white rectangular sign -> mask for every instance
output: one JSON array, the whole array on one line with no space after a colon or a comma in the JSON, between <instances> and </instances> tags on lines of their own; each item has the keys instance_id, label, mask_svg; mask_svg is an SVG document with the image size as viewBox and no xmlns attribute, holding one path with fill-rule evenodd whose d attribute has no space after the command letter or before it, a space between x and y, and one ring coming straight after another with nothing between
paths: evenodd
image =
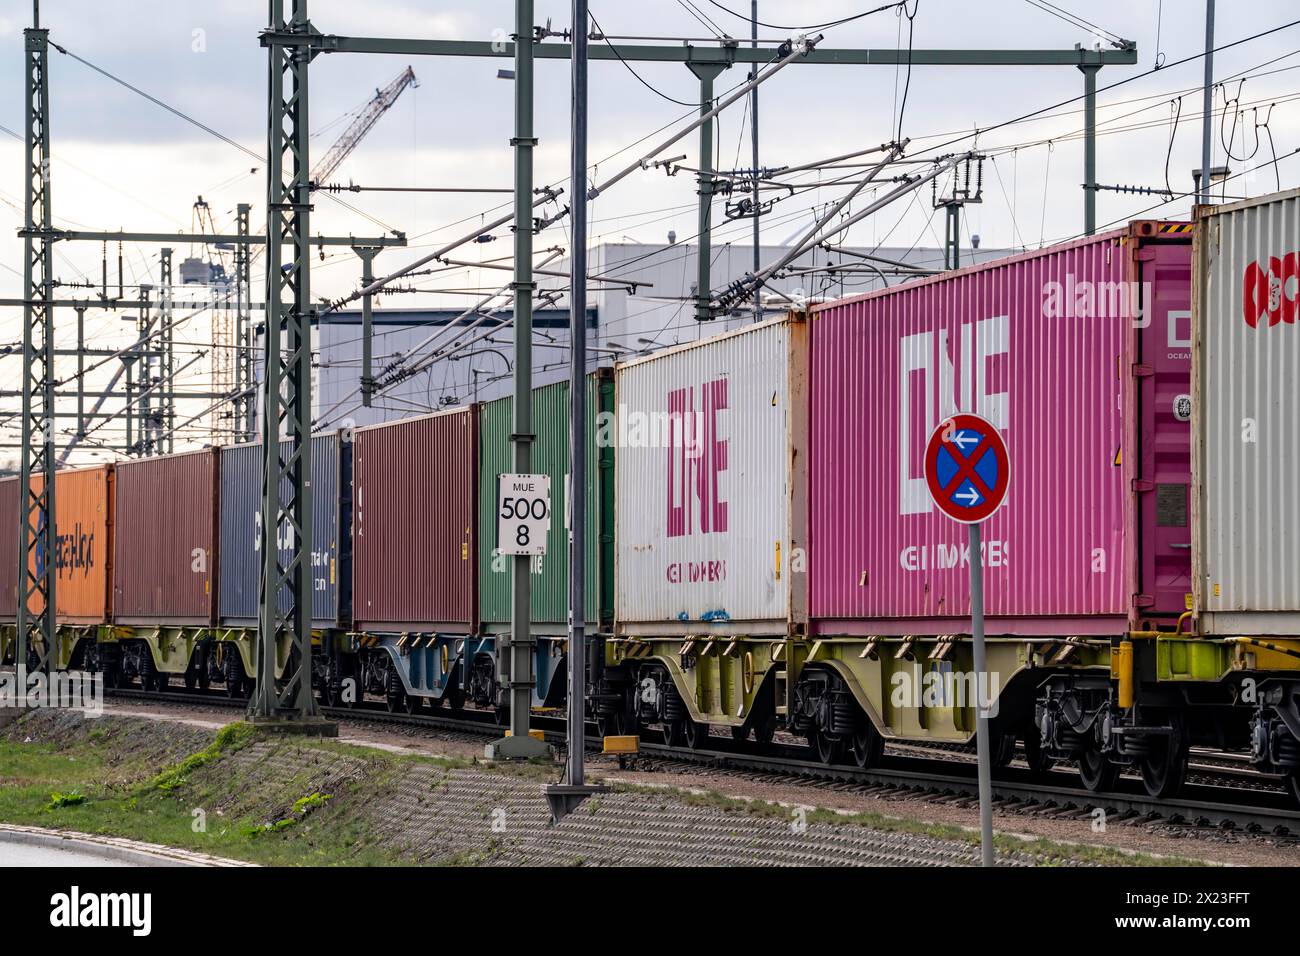
<instances>
[{"instance_id":1,"label":"white rectangular sign","mask_svg":"<svg viewBox=\"0 0 1300 956\"><path fill-rule=\"evenodd\" d=\"M546 474L501 474L498 479L497 540L498 553L509 555L545 555L548 534L550 529L550 476Z\"/></svg>"}]
</instances>

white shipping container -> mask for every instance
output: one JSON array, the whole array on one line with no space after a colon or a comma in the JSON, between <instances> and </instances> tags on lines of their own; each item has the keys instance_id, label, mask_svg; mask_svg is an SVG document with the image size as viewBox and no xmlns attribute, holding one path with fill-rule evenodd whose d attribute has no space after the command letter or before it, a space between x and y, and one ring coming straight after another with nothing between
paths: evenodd
<instances>
[{"instance_id":1,"label":"white shipping container","mask_svg":"<svg viewBox=\"0 0 1300 956\"><path fill-rule=\"evenodd\" d=\"M800 446L804 423L794 412L804 400L803 348L792 347L792 340L803 341L803 321L779 319L619 365L616 369L617 464L616 469L616 623L621 633L786 633L789 621L802 616L802 587L792 588L792 577L802 582L802 533L791 521L804 512L793 449Z\"/></svg>"},{"instance_id":2,"label":"white shipping container","mask_svg":"<svg viewBox=\"0 0 1300 956\"><path fill-rule=\"evenodd\" d=\"M1203 632L1218 635L1300 635L1300 190L1201 210L1196 237L1193 302L1197 325L1193 377L1194 485L1193 518L1196 528L1193 567L1195 600Z\"/></svg>"}]
</instances>

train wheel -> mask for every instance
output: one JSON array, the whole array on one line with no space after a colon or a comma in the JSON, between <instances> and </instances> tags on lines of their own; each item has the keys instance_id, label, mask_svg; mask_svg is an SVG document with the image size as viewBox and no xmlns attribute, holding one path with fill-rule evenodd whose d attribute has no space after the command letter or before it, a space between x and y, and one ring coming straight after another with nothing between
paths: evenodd
<instances>
[{"instance_id":1,"label":"train wheel","mask_svg":"<svg viewBox=\"0 0 1300 956\"><path fill-rule=\"evenodd\" d=\"M742 726L731 726L730 733L733 740L739 743L745 742L749 736L748 730Z\"/></svg>"},{"instance_id":2,"label":"train wheel","mask_svg":"<svg viewBox=\"0 0 1300 956\"><path fill-rule=\"evenodd\" d=\"M157 671L154 677L154 691L161 693L167 691L170 683L170 674L165 672Z\"/></svg>"},{"instance_id":3,"label":"train wheel","mask_svg":"<svg viewBox=\"0 0 1300 956\"><path fill-rule=\"evenodd\" d=\"M448 706L453 710L463 710L465 700L463 688L457 686L447 688L444 694L444 698Z\"/></svg>"},{"instance_id":4,"label":"train wheel","mask_svg":"<svg viewBox=\"0 0 1300 956\"><path fill-rule=\"evenodd\" d=\"M400 677L395 670L391 669L388 672L385 689L385 700L386 708L389 713L394 713L402 708L405 695Z\"/></svg>"},{"instance_id":5,"label":"train wheel","mask_svg":"<svg viewBox=\"0 0 1300 956\"><path fill-rule=\"evenodd\" d=\"M597 717L596 721L598 733L601 737L618 736L623 735L625 731L625 721L622 713L617 712Z\"/></svg>"},{"instance_id":6,"label":"train wheel","mask_svg":"<svg viewBox=\"0 0 1300 956\"><path fill-rule=\"evenodd\" d=\"M1107 791L1113 789L1119 773L1119 767L1098 750L1090 749L1081 753L1078 759L1080 774L1085 787L1091 792Z\"/></svg>"},{"instance_id":7,"label":"train wheel","mask_svg":"<svg viewBox=\"0 0 1300 956\"><path fill-rule=\"evenodd\" d=\"M1151 797L1161 799L1172 798L1179 792L1186 778L1188 755L1188 746L1179 724L1175 722L1175 733L1161 741L1153 744L1151 752L1137 761L1146 790Z\"/></svg>"},{"instance_id":8,"label":"train wheel","mask_svg":"<svg viewBox=\"0 0 1300 956\"><path fill-rule=\"evenodd\" d=\"M844 742L842 738L833 737L818 729L814 729L809 737L809 745L823 765L831 765L842 761L844 750Z\"/></svg>"},{"instance_id":9,"label":"train wheel","mask_svg":"<svg viewBox=\"0 0 1300 956\"><path fill-rule=\"evenodd\" d=\"M1294 768L1288 772L1287 777L1288 786L1293 797L1297 802L1300 802L1300 768Z\"/></svg>"},{"instance_id":10,"label":"train wheel","mask_svg":"<svg viewBox=\"0 0 1300 956\"><path fill-rule=\"evenodd\" d=\"M765 746L771 744L774 738L775 730L775 723L770 720L762 722L755 726L754 731L754 738L756 743Z\"/></svg>"},{"instance_id":11,"label":"train wheel","mask_svg":"<svg viewBox=\"0 0 1300 956\"><path fill-rule=\"evenodd\" d=\"M1014 734L1002 734L997 742L993 755L992 765L996 768L1004 768L1010 765L1015 756L1016 750L1016 738Z\"/></svg>"},{"instance_id":12,"label":"train wheel","mask_svg":"<svg viewBox=\"0 0 1300 956\"><path fill-rule=\"evenodd\" d=\"M855 732L851 744L854 761L859 768L866 769L877 766L883 757L884 745L884 739L868 719L865 724Z\"/></svg>"},{"instance_id":13,"label":"train wheel","mask_svg":"<svg viewBox=\"0 0 1300 956\"><path fill-rule=\"evenodd\" d=\"M142 655L142 659L140 673L142 689L147 692L153 692L159 689L157 685L159 674L150 652L146 648Z\"/></svg>"},{"instance_id":14,"label":"train wheel","mask_svg":"<svg viewBox=\"0 0 1300 956\"><path fill-rule=\"evenodd\" d=\"M664 743L670 747L681 747L685 745L685 725L686 721L682 719L665 721L663 727Z\"/></svg>"},{"instance_id":15,"label":"train wheel","mask_svg":"<svg viewBox=\"0 0 1300 956\"><path fill-rule=\"evenodd\" d=\"M233 700L243 695L246 678L242 658L236 649L228 646L225 651L224 668L226 691L227 696Z\"/></svg>"},{"instance_id":16,"label":"train wheel","mask_svg":"<svg viewBox=\"0 0 1300 956\"><path fill-rule=\"evenodd\" d=\"M708 724L694 721L687 717L683 722L683 731L685 744L689 749L698 750L707 745L709 738L709 728Z\"/></svg>"},{"instance_id":17,"label":"train wheel","mask_svg":"<svg viewBox=\"0 0 1300 956\"><path fill-rule=\"evenodd\" d=\"M418 695L412 694L408 694L404 696L404 708L406 713L412 715L419 713L423 705L424 698Z\"/></svg>"},{"instance_id":18,"label":"train wheel","mask_svg":"<svg viewBox=\"0 0 1300 956\"><path fill-rule=\"evenodd\" d=\"M1051 768L1054 763L1054 759L1047 755L1042 745L1040 733L1036 726L1026 731L1023 741L1025 750L1025 759L1031 771L1042 772Z\"/></svg>"}]
</instances>

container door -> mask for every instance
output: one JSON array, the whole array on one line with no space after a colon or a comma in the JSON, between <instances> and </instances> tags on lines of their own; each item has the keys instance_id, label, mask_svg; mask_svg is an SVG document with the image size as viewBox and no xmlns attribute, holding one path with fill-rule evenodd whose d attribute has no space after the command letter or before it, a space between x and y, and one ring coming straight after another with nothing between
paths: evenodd
<instances>
[{"instance_id":1,"label":"container door","mask_svg":"<svg viewBox=\"0 0 1300 956\"><path fill-rule=\"evenodd\" d=\"M1143 319L1151 319L1141 331L1138 388L1141 413L1140 472L1137 488L1140 542L1139 587L1135 610L1138 615L1176 615L1184 612L1191 589L1190 446L1192 318L1191 313L1191 244L1149 244L1139 254Z\"/></svg>"}]
</instances>

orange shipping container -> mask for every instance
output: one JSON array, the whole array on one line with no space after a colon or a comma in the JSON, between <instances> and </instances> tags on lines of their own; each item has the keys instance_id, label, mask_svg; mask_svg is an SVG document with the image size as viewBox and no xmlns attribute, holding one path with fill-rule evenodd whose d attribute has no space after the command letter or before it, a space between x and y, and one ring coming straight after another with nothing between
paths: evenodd
<instances>
[{"instance_id":1,"label":"orange shipping container","mask_svg":"<svg viewBox=\"0 0 1300 956\"><path fill-rule=\"evenodd\" d=\"M55 540L56 596L57 618L60 623L93 624L109 621L111 615L112 569L113 497L114 467L110 464L86 468L62 471L57 474L55 490L56 533ZM33 484L37 489L41 487L41 478L35 478Z\"/></svg>"},{"instance_id":2,"label":"orange shipping container","mask_svg":"<svg viewBox=\"0 0 1300 956\"><path fill-rule=\"evenodd\" d=\"M17 564L19 496L19 478L15 476L0 480L0 621L12 622L16 619L17 597ZM10 543L4 544L7 536Z\"/></svg>"}]
</instances>

